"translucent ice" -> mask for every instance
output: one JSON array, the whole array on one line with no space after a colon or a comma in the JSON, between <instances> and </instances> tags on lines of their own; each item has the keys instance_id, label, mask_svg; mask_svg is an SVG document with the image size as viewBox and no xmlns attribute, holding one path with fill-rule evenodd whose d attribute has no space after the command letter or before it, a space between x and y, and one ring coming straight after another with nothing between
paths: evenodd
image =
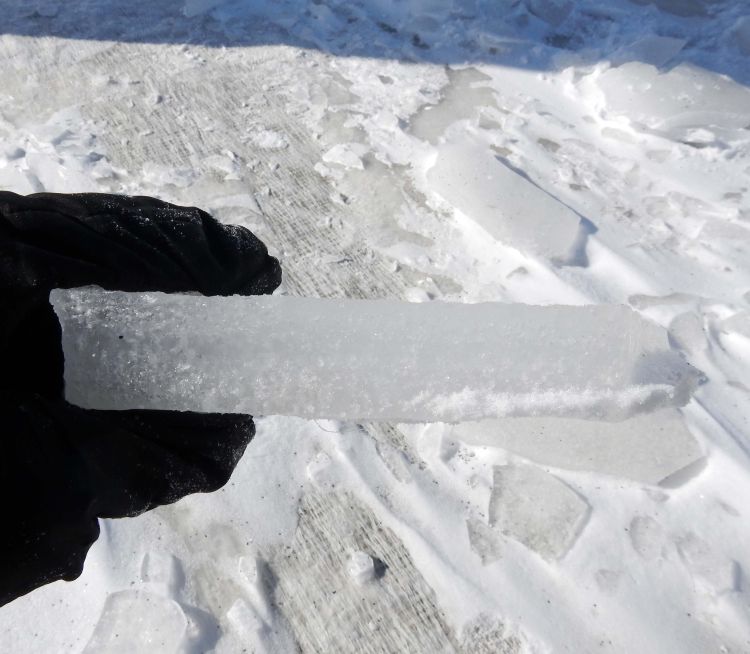
<instances>
[{"instance_id":1,"label":"translucent ice","mask_svg":"<svg viewBox=\"0 0 750 654\"><path fill-rule=\"evenodd\" d=\"M310 418L415 422L456 421L511 415L551 415L618 420L636 412L687 402L695 372L668 348L666 333L625 306L540 306L505 304L409 303L392 300L330 300L276 296L213 298L155 293L127 293L88 288L53 292L52 299L62 325L67 400L81 406L102 409L160 409L293 415Z\"/></svg>"},{"instance_id":2,"label":"translucent ice","mask_svg":"<svg viewBox=\"0 0 750 654\"><path fill-rule=\"evenodd\" d=\"M750 90L730 79L688 64L681 64L662 74L653 66L638 62L630 62L604 72L598 79L598 85L604 96L604 107L609 115L625 117L638 127L643 127L679 137L686 128L713 126L726 129L743 129L750 123Z\"/></svg>"},{"instance_id":3,"label":"translucent ice","mask_svg":"<svg viewBox=\"0 0 750 654\"><path fill-rule=\"evenodd\" d=\"M677 548L683 562L695 579L703 585L707 586L717 593L725 593L740 589L743 575L741 567L738 562L716 551L705 541L690 531L677 540Z\"/></svg>"},{"instance_id":4,"label":"translucent ice","mask_svg":"<svg viewBox=\"0 0 750 654\"><path fill-rule=\"evenodd\" d=\"M93 654L104 651L115 653L129 654L148 651L171 652L178 652L186 641L187 619L180 605L173 600L157 595L136 590L125 590L110 594L105 603L100 617L91 637L84 650L84 654Z\"/></svg>"},{"instance_id":5,"label":"translucent ice","mask_svg":"<svg viewBox=\"0 0 750 654\"><path fill-rule=\"evenodd\" d=\"M590 509L588 503L569 487L554 476L534 466L522 466L508 465L495 467L493 488L489 506L489 521L491 527L518 541L547 559L554 559L563 556L572 545L586 522Z\"/></svg>"},{"instance_id":6,"label":"translucent ice","mask_svg":"<svg viewBox=\"0 0 750 654\"><path fill-rule=\"evenodd\" d=\"M472 551L480 557L483 566L503 558L502 557L504 542L504 537L499 532L475 517L467 520L467 531Z\"/></svg>"},{"instance_id":7,"label":"translucent ice","mask_svg":"<svg viewBox=\"0 0 750 654\"><path fill-rule=\"evenodd\" d=\"M450 126L457 121L477 117L482 110L497 106L494 92L486 84L491 78L475 68L471 67L454 70L449 67L445 70L449 82L441 91L441 101L436 105L427 105L419 110L411 119L409 130L417 138L436 144Z\"/></svg>"},{"instance_id":8,"label":"translucent ice","mask_svg":"<svg viewBox=\"0 0 750 654\"><path fill-rule=\"evenodd\" d=\"M528 179L500 161L490 150L482 146L459 144L440 147L436 164L427 172L427 179L435 193L482 227L492 236L506 245L549 258L567 260L571 254L579 233L580 219L576 213Z\"/></svg>"},{"instance_id":9,"label":"translucent ice","mask_svg":"<svg viewBox=\"0 0 750 654\"><path fill-rule=\"evenodd\" d=\"M450 437L472 445L500 447L543 465L601 473L652 484L658 484L675 473L697 462L704 456L697 442L688 430L680 413L674 409L664 409L648 414L642 414L620 422L605 422L589 420L536 417L496 419L456 424L450 428Z\"/></svg>"},{"instance_id":10,"label":"translucent ice","mask_svg":"<svg viewBox=\"0 0 750 654\"><path fill-rule=\"evenodd\" d=\"M617 66L628 62L637 61L659 67L666 63L680 52L686 43L685 39L655 35L648 35L616 51L611 58L612 65Z\"/></svg>"}]
</instances>

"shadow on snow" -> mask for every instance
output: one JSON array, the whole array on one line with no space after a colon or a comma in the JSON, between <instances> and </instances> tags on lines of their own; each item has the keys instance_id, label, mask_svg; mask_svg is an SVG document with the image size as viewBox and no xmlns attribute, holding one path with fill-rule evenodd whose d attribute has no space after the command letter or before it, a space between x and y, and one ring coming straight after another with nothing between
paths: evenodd
<instances>
[{"instance_id":1,"label":"shadow on snow","mask_svg":"<svg viewBox=\"0 0 750 654\"><path fill-rule=\"evenodd\" d=\"M555 70L572 63L591 64L614 57L628 58L628 46L641 36L652 34L685 40L685 47L665 65L686 61L750 85L750 64L732 41L731 34L742 8L729 0L611 0L605 3L586 0L357 0L86 0L68 4L62 0L0 0L0 34L9 35L159 44L181 44L223 47L286 45L317 49L338 56L353 56L439 64L486 63L539 70ZM629 56L639 61L637 51Z\"/></svg>"}]
</instances>

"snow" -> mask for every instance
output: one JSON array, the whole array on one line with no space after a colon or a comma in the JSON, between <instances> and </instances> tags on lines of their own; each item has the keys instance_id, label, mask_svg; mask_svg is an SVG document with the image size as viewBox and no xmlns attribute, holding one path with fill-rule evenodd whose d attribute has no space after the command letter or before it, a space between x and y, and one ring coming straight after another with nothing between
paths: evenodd
<instances>
[{"instance_id":1,"label":"snow","mask_svg":"<svg viewBox=\"0 0 750 654\"><path fill-rule=\"evenodd\" d=\"M667 330L669 347L704 374L686 406L643 413L617 423L554 417L510 417L476 423L378 424L275 416L257 418L257 435L226 488L130 519L105 521L79 581L49 585L0 609L0 651L24 653L117 651L119 638L133 651L234 653L239 651L578 652L738 653L750 650L748 605L750 461L750 352L746 317L750 309L750 228L747 3L728 0L580 0L565 2L418 0L152 2L99 0L82 3L32 0L3 4L0 68L0 187L14 191L89 191L139 193L208 209L221 220L251 227L283 262L285 296L546 305L629 305L643 320ZM531 239L482 202L504 199L481 184L467 205L428 180L444 148L472 148L498 177L507 171L542 214L527 213L538 224L569 211L580 217L573 240ZM551 532L527 504L507 537L489 523L496 469L522 469L541 486L573 493L588 507L585 522L565 504L549 503ZM373 557L375 577L360 585L348 569L356 551ZM336 147L352 166L322 159Z\"/></svg>"},{"instance_id":2,"label":"snow","mask_svg":"<svg viewBox=\"0 0 750 654\"><path fill-rule=\"evenodd\" d=\"M698 374L669 349L664 329L647 323L627 306L541 307L503 303L407 303L390 300L329 300L291 297L209 298L152 293L132 294L91 289L55 290L50 297L62 325L67 400L82 407L96 409L153 409L293 416L357 421L446 422L515 415L553 415L615 420L663 406L686 404Z\"/></svg>"}]
</instances>

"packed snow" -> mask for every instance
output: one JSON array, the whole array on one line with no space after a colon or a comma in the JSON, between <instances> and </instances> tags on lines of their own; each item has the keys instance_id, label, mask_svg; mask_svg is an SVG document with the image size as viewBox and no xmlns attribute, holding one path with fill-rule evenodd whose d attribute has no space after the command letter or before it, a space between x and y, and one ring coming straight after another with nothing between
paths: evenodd
<instances>
[{"instance_id":1,"label":"packed snow","mask_svg":"<svg viewBox=\"0 0 750 654\"><path fill-rule=\"evenodd\" d=\"M283 263L282 297L582 306L627 305L646 323L667 330L669 348L703 375L690 402L614 422L545 416L405 424L258 416L256 437L226 488L128 519L104 521L80 580L51 584L0 609L0 650L11 652L435 652L614 652L693 653L750 651L750 515L750 37L748 3L733 0L327 0L188 0L64 3L54 0L0 1L0 187L13 191L94 191L146 194L208 210L219 219L252 228ZM600 371L618 359L602 348ZM613 349L623 330L612 327Z\"/></svg>"}]
</instances>

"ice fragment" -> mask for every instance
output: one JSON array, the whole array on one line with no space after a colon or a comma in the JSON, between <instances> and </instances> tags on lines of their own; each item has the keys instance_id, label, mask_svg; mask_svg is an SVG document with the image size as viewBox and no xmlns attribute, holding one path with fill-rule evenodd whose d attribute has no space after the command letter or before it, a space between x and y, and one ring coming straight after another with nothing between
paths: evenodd
<instances>
[{"instance_id":1,"label":"ice fragment","mask_svg":"<svg viewBox=\"0 0 750 654\"><path fill-rule=\"evenodd\" d=\"M555 559L564 555L572 545L586 522L590 509L586 501L559 479L535 466L519 465L507 465L494 467L494 482L489 508L490 525L505 535L518 541L547 559Z\"/></svg>"},{"instance_id":2,"label":"ice fragment","mask_svg":"<svg viewBox=\"0 0 750 654\"><path fill-rule=\"evenodd\" d=\"M456 439L470 445L498 447L512 452L540 464L573 470L585 470L633 480L649 484L658 484L675 473L702 459L703 453L695 439L686 427L680 413L674 409L665 409L651 413L640 415L618 422L540 417L503 418L456 424L443 437Z\"/></svg>"},{"instance_id":3,"label":"ice fragment","mask_svg":"<svg viewBox=\"0 0 750 654\"><path fill-rule=\"evenodd\" d=\"M84 654L93 654L104 651L114 653L131 654L135 652L157 651L162 652L177 652L184 644L187 637L187 619L180 605L173 600L155 594L134 590L125 590L110 594L105 603L99 620L89 641L83 650Z\"/></svg>"},{"instance_id":4,"label":"ice fragment","mask_svg":"<svg viewBox=\"0 0 750 654\"><path fill-rule=\"evenodd\" d=\"M655 35L648 35L618 50L612 55L611 62L615 67L628 62L637 61L659 67L665 64L681 51L686 43L685 39Z\"/></svg>"},{"instance_id":5,"label":"ice fragment","mask_svg":"<svg viewBox=\"0 0 750 654\"><path fill-rule=\"evenodd\" d=\"M364 552L360 551L355 551L350 556L347 565L347 570L350 576L356 583L361 584L365 583L373 579L375 575L375 571L374 562L371 556Z\"/></svg>"},{"instance_id":6,"label":"ice fragment","mask_svg":"<svg viewBox=\"0 0 750 654\"><path fill-rule=\"evenodd\" d=\"M580 231L580 216L531 181L502 162L486 147L468 144L454 144L440 147L435 165L427 172L427 179L435 193L476 223L503 244L544 257L566 261L571 255Z\"/></svg>"},{"instance_id":7,"label":"ice fragment","mask_svg":"<svg viewBox=\"0 0 750 654\"><path fill-rule=\"evenodd\" d=\"M556 415L619 420L633 413L688 401L693 372L677 354L669 351L665 332L624 306L550 307L493 303L408 303L391 300L328 300L292 297L207 297L143 293L110 292L91 288L53 292L52 299L62 323L67 400L84 407L104 409L163 409L237 413L295 415L299 417L416 422L456 421L511 415Z\"/></svg>"},{"instance_id":8,"label":"ice fragment","mask_svg":"<svg viewBox=\"0 0 750 654\"><path fill-rule=\"evenodd\" d=\"M688 129L712 126L724 129L744 129L750 122L750 90L728 78L723 77L701 68L683 63L664 73L660 73L656 67L640 62L630 62L606 71L598 78L598 85L604 97L604 108L608 115L624 117L637 127L653 130L674 138L682 138Z\"/></svg>"}]
</instances>

